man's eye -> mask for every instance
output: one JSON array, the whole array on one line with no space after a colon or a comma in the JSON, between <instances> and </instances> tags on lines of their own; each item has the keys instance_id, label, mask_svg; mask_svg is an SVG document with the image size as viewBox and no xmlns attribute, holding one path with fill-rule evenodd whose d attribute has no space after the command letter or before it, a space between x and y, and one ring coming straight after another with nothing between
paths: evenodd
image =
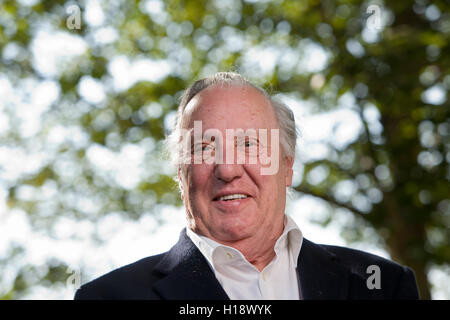
<instances>
[{"instance_id":1,"label":"man's eye","mask_svg":"<svg viewBox=\"0 0 450 320\"><path fill-rule=\"evenodd\" d=\"M237 144L242 147L242 146L246 148L255 147L257 146L257 142L253 140L244 140L246 141L241 141Z\"/></svg>"},{"instance_id":2,"label":"man's eye","mask_svg":"<svg viewBox=\"0 0 450 320\"><path fill-rule=\"evenodd\" d=\"M246 147L252 147L257 145L258 144L254 141L246 141L245 144Z\"/></svg>"},{"instance_id":3,"label":"man's eye","mask_svg":"<svg viewBox=\"0 0 450 320\"><path fill-rule=\"evenodd\" d=\"M202 151L214 150L212 149L214 149L214 145L212 144L206 144L202 145Z\"/></svg>"},{"instance_id":4,"label":"man's eye","mask_svg":"<svg viewBox=\"0 0 450 320\"><path fill-rule=\"evenodd\" d=\"M201 154L202 152L209 151L213 151L215 147L214 144L210 143L206 143L202 144L198 143L200 144L193 145L191 150L192 154Z\"/></svg>"},{"instance_id":5,"label":"man's eye","mask_svg":"<svg viewBox=\"0 0 450 320\"><path fill-rule=\"evenodd\" d=\"M214 144L210 143L205 143L203 144L198 144L194 146L194 152L203 151L213 150L214 148Z\"/></svg>"}]
</instances>

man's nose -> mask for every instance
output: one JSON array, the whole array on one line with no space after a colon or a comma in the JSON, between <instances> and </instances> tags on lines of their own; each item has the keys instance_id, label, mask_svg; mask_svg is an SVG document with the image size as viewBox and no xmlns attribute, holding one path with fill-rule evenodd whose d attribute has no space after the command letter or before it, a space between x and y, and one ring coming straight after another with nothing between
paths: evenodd
<instances>
[{"instance_id":1,"label":"man's nose","mask_svg":"<svg viewBox=\"0 0 450 320\"><path fill-rule=\"evenodd\" d=\"M230 139L227 137L222 145L218 145L219 150L222 154L217 157L221 160L214 162L214 175L216 178L225 182L230 182L234 179L242 176L244 171L243 165L238 160L238 153L236 149L234 138Z\"/></svg>"},{"instance_id":2,"label":"man's nose","mask_svg":"<svg viewBox=\"0 0 450 320\"><path fill-rule=\"evenodd\" d=\"M230 182L236 178L241 177L243 173L243 165L241 164L230 164L224 163L222 164L215 164L214 171L214 175L216 178L225 182Z\"/></svg>"}]
</instances>

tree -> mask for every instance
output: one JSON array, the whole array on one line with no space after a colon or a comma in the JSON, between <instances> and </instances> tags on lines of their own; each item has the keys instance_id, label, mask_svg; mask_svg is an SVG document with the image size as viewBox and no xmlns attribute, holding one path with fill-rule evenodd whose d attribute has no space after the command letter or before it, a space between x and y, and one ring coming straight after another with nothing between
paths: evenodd
<instances>
[{"instance_id":1,"label":"tree","mask_svg":"<svg viewBox=\"0 0 450 320\"><path fill-rule=\"evenodd\" d=\"M0 131L2 152L14 150L32 154L39 151L45 155L37 168L25 170L13 177L4 174L0 177L1 187L7 190L7 210L23 209L35 228L50 231L56 220L62 216L93 221L112 212L119 212L133 220L146 213L157 214L154 209L159 203L181 205L171 171L159 157L180 93L194 80L217 70L239 69L245 76L275 92L311 102L318 112L333 110L339 103L350 104L362 124L360 132L352 142L340 146L328 141L326 157L306 161L302 181L295 188L299 195L311 195L330 203L330 220L335 208L344 208L355 216L355 223L345 227L344 233L349 241L359 240L363 226L373 228L394 260L414 268L422 298L431 298L427 273L431 265L448 266L450 260L448 179L449 175L449 111L446 93L450 85L449 64L450 4L446 1L396 1L391 3L355 1L300 1L292 0L260 1L117 1L100 3L97 11L96 2L57 1L28 2L4 1L0 6L0 27L1 71L8 79L6 87L19 98L3 99L1 110L8 120L7 130ZM116 155L133 146L144 148L142 176L127 182L110 172L99 172L91 154ZM39 66L38 45L44 29L65 39L65 43L80 42L81 51L47 69ZM3 290L4 298L18 298L33 284L64 281L66 262L54 262L44 275L26 264L17 274L14 287ZM30 92L41 85L53 88L56 97L36 114L40 118L38 129L27 133L23 105L31 105ZM318 48L327 55L325 67L304 66L301 59L312 48ZM81 17L80 29L66 21L74 11L67 11L71 5L79 6ZM25 250L19 244L11 247L0 264L6 265ZM255 60L255 54L270 56L272 64L264 65ZM353 192L344 198L338 191L349 184ZM53 139L61 126L69 133L62 139ZM134 72L139 81L130 83L126 76ZM318 181L309 178L320 172L325 178ZM84 201L95 203L94 209L79 204ZM95 87L98 94L88 97Z\"/></svg>"}]
</instances>

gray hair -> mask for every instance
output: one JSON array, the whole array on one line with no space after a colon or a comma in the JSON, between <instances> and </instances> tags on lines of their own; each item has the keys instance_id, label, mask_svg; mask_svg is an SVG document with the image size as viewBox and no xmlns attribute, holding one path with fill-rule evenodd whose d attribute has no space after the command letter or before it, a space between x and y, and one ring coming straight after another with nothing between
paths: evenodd
<instances>
[{"instance_id":1,"label":"gray hair","mask_svg":"<svg viewBox=\"0 0 450 320\"><path fill-rule=\"evenodd\" d=\"M184 113L186 107L193 97L206 88L214 86L229 86L233 85L253 87L266 97L269 101L273 109L280 128L280 141L281 149L285 156L295 159L295 149L297 137L297 130L294 115L290 108L282 102L273 98L263 89L253 84L247 80L240 74L233 72L219 72L209 77L198 80L189 87L185 91L181 97L181 101L177 111L174 128L166 140L166 145L171 161L178 167L181 162L179 161L181 152L180 147L181 132Z\"/></svg>"}]
</instances>

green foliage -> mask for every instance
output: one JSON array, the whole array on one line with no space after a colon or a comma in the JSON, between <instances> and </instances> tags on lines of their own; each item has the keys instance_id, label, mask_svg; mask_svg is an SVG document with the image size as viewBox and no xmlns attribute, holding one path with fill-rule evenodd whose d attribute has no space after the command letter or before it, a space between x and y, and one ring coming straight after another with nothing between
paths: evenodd
<instances>
[{"instance_id":1,"label":"green foliage","mask_svg":"<svg viewBox=\"0 0 450 320\"><path fill-rule=\"evenodd\" d=\"M181 90L198 77L220 70L239 69L250 79L269 88L273 92L296 95L311 102L318 112L335 109L344 93L355 97L354 109L363 124L363 129L353 142L341 148L328 144L328 158L305 162L302 182L294 188L301 194L312 195L325 201L333 208L343 208L354 214L353 224L345 226L342 234L351 241L363 238L362 228L370 227L375 230L393 258L412 267L418 279L422 297L430 297L430 291L426 275L430 266L448 264L450 260L449 233L450 200L448 196L450 115L448 99L435 106L423 100L423 92L437 84L447 92L450 86L450 19L449 1L392 1L382 6L388 22L379 32L369 34L366 23L369 16L366 10L369 3L364 1L301 1L293 0L261 1L165 1L159 14L147 9L144 1L118 1L101 3L105 18L102 26L113 28L118 35L113 42L97 42L94 35L99 27L87 24L83 15L81 30L66 28L67 6L74 2L56 1L38 1L30 7L15 1L3 1L0 5L0 51L2 55L0 72L6 75L16 90L24 93L23 79L56 80L60 90L59 98L41 116L42 128L31 139L22 136L13 103L4 103L4 110L10 121L10 129L0 138L1 144L19 147L26 151L40 142L44 151L48 132L56 125L79 127L87 137L87 143L75 143L69 139L47 151L49 160L37 170L1 184L8 190L7 202L10 209L21 208L28 214L34 226L50 229L57 217L67 216L94 221L110 212L120 212L133 219L153 211L158 203L182 205L171 172L162 158L161 142L167 132L166 122L173 115ZM111 172L99 172L87 157L89 148L97 145L118 153L126 144L148 145L144 158L145 173L133 188L126 188L112 178ZM88 47L84 53L59 64L56 75L41 74L33 61L32 43L44 21L55 32L59 31L83 39ZM172 66L170 73L157 81L139 81L123 90L113 88L110 62L121 54L131 61L144 58L169 61ZM45 280L49 284L64 280L60 267L50 267L40 280L32 280L33 266L24 266L17 274L13 289L0 290L0 297L6 299L21 297L30 286ZM330 55L326 67L317 71L298 70L299 59L295 57L293 65L282 55L289 51L302 57L308 43L318 45ZM263 72L246 60L244 54L253 48L280 50L274 68ZM87 101L80 93L80 81L87 75L105 87L105 99L98 104ZM23 186L31 186L39 195L49 183L55 185L59 196L51 200L52 206L42 206L42 198L21 199L16 191ZM73 193L82 198L94 199L99 208L95 213L85 211L65 197ZM349 199L340 199L336 190L343 181L353 181L357 187ZM365 114L373 108L379 112L378 130ZM307 181L317 168L327 176L316 184ZM5 56L5 48L13 44L17 53L11 57ZM436 17L426 17L430 8L441 13ZM86 1L78 2L83 13L86 9Z\"/></svg>"}]
</instances>

